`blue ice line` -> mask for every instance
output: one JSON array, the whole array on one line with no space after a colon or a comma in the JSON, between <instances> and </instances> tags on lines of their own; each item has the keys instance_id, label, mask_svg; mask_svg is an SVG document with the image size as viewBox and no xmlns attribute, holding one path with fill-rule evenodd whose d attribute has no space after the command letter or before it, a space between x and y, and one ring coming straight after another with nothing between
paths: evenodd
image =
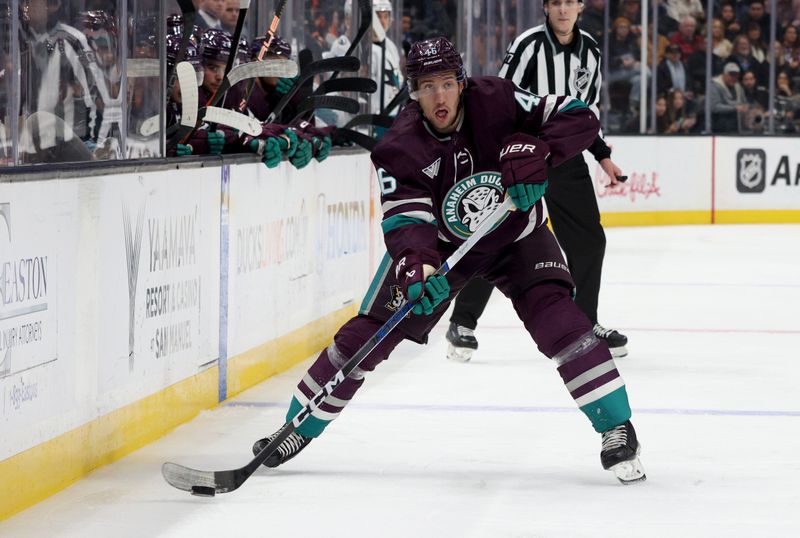
<instances>
[{"instance_id":1,"label":"blue ice line","mask_svg":"<svg viewBox=\"0 0 800 538\"><path fill-rule=\"evenodd\" d=\"M730 287L753 288L796 288L800 287L800 283L730 283L708 282L647 282L625 281L611 281L607 282L603 282L603 286L643 286L666 287Z\"/></svg>"},{"instance_id":2,"label":"blue ice line","mask_svg":"<svg viewBox=\"0 0 800 538\"><path fill-rule=\"evenodd\" d=\"M570 407L530 406L474 405L411 404L362 404L354 403L347 406L354 409L369 410L418 411L475 412L530 413L568 413L579 412L578 408ZM724 416L785 417L800 417L800 411L760 410L691 409L680 408L642 408L633 410L635 414L666 415ZM289 402L231 401L222 405L237 407L275 408L286 408Z\"/></svg>"}]
</instances>

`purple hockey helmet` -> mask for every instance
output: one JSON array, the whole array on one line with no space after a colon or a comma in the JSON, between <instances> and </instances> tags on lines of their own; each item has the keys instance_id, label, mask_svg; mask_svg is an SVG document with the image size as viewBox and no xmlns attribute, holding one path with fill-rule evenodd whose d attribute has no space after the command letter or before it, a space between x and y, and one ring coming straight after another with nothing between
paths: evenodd
<instances>
[{"instance_id":1,"label":"purple hockey helmet","mask_svg":"<svg viewBox=\"0 0 800 538\"><path fill-rule=\"evenodd\" d=\"M412 45L407 57L407 74L412 90L416 90L416 81L422 76L449 71L455 71L458 82L464 82L467 78L460 54L456 51L451 42L446 37L438 37L417 42Z\"/></svg>"},{"instance_id":2,"label":"purple hockey helmet","mask_svg":"<svg viewBox=\"0 0 800 538\"><path fill-rule=\"evenodd\" d=\"M292 50L290 44L277 35L275 35L268 49L267 55L271 56L275 56L283 58L290 58ZM267 39L267 36L259 36L253 40L250 49L250 54L251 58L256 59L264 43Z\"/></svg>"},{"instance_id":3,"label":"purple hockey helmet","mask_svg":"<svg viewBox=\"0 0 800 538\"><path fill-rule=\"evenodd\" d=\"M232 37L228 32L218 29L210 28L203 33L200 39L199 52L203 62L216 61L226 63L232 48Z\"/></svg>"},{"instance_id":4,"label":"purple hockey helmet","mask_svg":"<svg viewBox=\"0 0 800 538\"><path fill-rule=\"evenodd\" d=\"M181 39L181 35L168 35L166 38L166 46L167 64L169 68L173 68L180 48ZM200 66L200 57L197 48L191 40L189 40L186 49L184 57L184 61L188 61L195 66Z\"/></svg>"}]
</instances>

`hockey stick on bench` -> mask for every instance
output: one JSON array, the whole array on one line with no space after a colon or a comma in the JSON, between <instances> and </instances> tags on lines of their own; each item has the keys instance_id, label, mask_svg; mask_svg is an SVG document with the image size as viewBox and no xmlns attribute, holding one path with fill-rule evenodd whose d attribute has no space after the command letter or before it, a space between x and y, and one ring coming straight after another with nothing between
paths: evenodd
<instances>
[{"instance_id":1,"label":"hockey stick on bench","mask_svg":"<svg viewBox=\"0 0 800 538\"><path fill-rule=\"evenodd\" d=\"M309 401L290 422L286 423L277 433L274 439L269 443L245 466L237 469L220 471L205 471L192 469L181 465L169 462L162 464L162 474L167 482L175 488L200 496L213 496L217 493L224 493L233 491L240 487L278 448L347 377L366 357L409 313L417 301L404 302L395 314L381 326L378 330ZM511 199L507 197L478 228L445 262L434 275L445 275L481 239L488 234L513 206Z\"/></svg>"}]
</instances>

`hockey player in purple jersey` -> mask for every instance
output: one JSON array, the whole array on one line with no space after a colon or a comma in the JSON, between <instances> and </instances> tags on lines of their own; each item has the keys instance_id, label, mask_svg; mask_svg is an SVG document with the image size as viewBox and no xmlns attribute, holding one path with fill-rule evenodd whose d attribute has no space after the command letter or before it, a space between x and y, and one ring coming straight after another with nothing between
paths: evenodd
<instances>
[{"instance_id":1,"label":"hockey player in purple jersey","mask_svg":"<svg viewBox=\"0 0 800 538\"><path fill-rule=\"evenodd\" d=\"M274 452L264 463L274 468L298 454L338 416L363 383L365 377L405 338L422 344L455 295L473 276L483 276L508 297L541 352L552 360L572 397L602 438L601 464L625 484L646 479L638 458L639 446L634 430L625 385L604 342L594 335L590 321L571 299L574 283L555 239L545 224L541 199L547 187L546 170L580 153L593 142L600 128L596 116L580 101L566 96L537 96L519 89L512 81L495 77L467 78L459 55L448 40L439 37L414 44L408 56L407 69L414 102L406 107L371 154L382 190L383 230L387 253L356 316L336 333L333 343L321 354L298 385L286 416L289 422L401 305L405 297L416 302L411 316L403 320ZM435 270L502 202L509 195L516 207L445 275L432 276ZM266 446L273 436L255 442L254 453Z\"/></svg>"}]
</instances>

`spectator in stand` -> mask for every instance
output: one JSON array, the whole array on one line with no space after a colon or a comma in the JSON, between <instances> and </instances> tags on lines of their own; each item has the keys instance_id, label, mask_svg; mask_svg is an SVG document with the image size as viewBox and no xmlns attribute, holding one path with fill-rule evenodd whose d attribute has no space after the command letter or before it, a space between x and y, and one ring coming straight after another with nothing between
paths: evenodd
<instances>
[{"instance_id":1,"label":"spectator in stand","mask_svg":"<svg viewBox=\"0 0 800 538\"><path fill-rule=\"evenodd\" d=\"M741 19L742 25L746 30L748 27L748 23L753 22L757 23L761 28L762 36L766 36L770 35L770 18L765 11L764 0L750 0L746 15Z\"/></svg>"},{"instance_id":2,"label":"spectator in stand","mask_svg":"<svg viewBox=\"0 0 800 538\"><path fill-rule=\"evenodd\" d=\"M610 84L626 81L630 84L630 98L631 106L636 107L641 99L640 92L641 81L640 68L640 50L635 36L630 33L630 21L624 17L618 17L613 24L612 34L609 45L609 74L608 79Z\"/></svg>"},{"instance_id":3,"label":"spectator in stand","mask_svg":"<svg viewBox=\"0 0 800 538\"><path fill-rule=\"evenodd\" d=\"M752 21L747 24L747 36L751 46L751 53L757 62L764 63L767 59L767 53L768 47L761 36L763 36L760 25Z\"/></svg>"},{"instance_id":4,"label":"spectator in stand","mask_svg":"<svg viewBox=\"0 0 800 538\"><path fill-rule=\"evenodd\" d=\"M685 17L692 17L695 21L700 20L705 20L705 13L703 5L700 0L666 0L666 11L667 15L680 24Z\"/></svg>"},{"instance_id":5,"label":"spectator in stand","mask_svg":"<svg viewBox=\"0 0 800 538\"><path fill-rule=\"evenodd\" d=\"M234 33L238 17L240 6L239 0L225 0L225 6L220 19L222 29L232 34Z\"/></svg>"},{"instance_id":6,"label":"spectator in stand","mask_svg":"<svg viewBox=\"0 0 800 538\"><path fill-rule=\"evenodd\" d=\"M656 37L657 42L656 45L656 67L664 60L666 50L670 43L666 36L658 33ZM647 57L648 66L652 66L652 57L653 53L652 48L653 24L651 21L648 26Z\"/></svg>"},{"instance_id":7,"label":"spectator in stand","mask_svg":"<svg viewBox=\"0 0 800 538\"><path fill-rule=\"evenodd\" d=\"M768 70L765 69L765 64L757 61L753 56L751 52L751 47L749 39L744 35L740 35L735 38L733 52L728 59L738 64L741 71L752 70L756 75L759 84L766 86Z\"/></svg>"},{"instance_id":8,"label":"spectator in stand","mask_svg":"<svg viewBox=\"0 0 800 538\"><path fill-rule=\"evenodd\" d=\"M690 104L686 101L684 92L678 89L671 90L667 97L667 115L669 119L670 125L668 132L685 134L690 132L695 125L696 121L696 117Z\"/></svg>"},{"instance_id":9,"label":"spectator in stand","mask_svg":"<svg viewBox=\"0 0 800 538\"><path fill-rule=\"evenodd\" d=\"M668 91L675 89L686 91L688 87L688 72L685 65L681 59L681 50L679 45L671 44L667 46L665 53L665 59L658 65L656 76L656 87L659 94L666 95Z\"/></svg>"},{"instance_id":10,"label":"spectator in stand","mask_svg":"<svg viewBox=\"0 0 800 538\"><path fill-rule=\"evenodd\" d=\"M630 32L635 36L641 36L641 17L640 0L621 0L620 5L619 14L618 16L626 18L630 21Z\"/></svg>"},{"instance_id":11,"label":"spectator in stand","mask_svg":"<svg viewBox=\"0 0 800 538\"><path fill-rule=\"evenodd\" d=\"M741 70L738 64L734 62L727 62L724 67L722 75L713 78L709 98L712 116L712 128L714 133L733 133L738 132L739 122L739 112L745 112L748 108L744 96L744 91L739 81Z\"/></svg>"},{"instance_id":12,"label":"spectator in stand","mask_svg":"<svg viewBox=\"0 0 800 538\"><path fill-rule=\"evenodd\" d=\"M741 25L736 16L735 10L732 4L726 3L721 6L720 13L720 17L725 27L725 37L732 42L736 36L740 34L742 30Z\"/></svg>"},{"instance_id":13,"label":"spectator in stand","mask_svg":"<svg viewBox=\"0 0 800 538\"><path fill-rule=\"evenodd\" d=\"M785 70L781 70L777 75L776 82L776 97L791 98L795 98L797 95L792 82L788 74Z\"/></svg>"},{"instance_id":14,"label":"spectator in stand","mask_svg":"<svg viewBox=\"0 0 800 538\"><path fill-rule=\"evenodd\" d=\"M693 16L687 15L680 20L678 31L673 34L670 39L670 43L679 45L682 52L682 59L685 63L693 53L698 52L704 53L705 49L705 41L702 36L697 33L697 21Z\"/></svg>"},{"instance_id":15,"label":"spectator in stand","mask_svg":"<svg viewBox=\"0 0 800 538\"><path fill-rule=\"evenodd\" d=\"M794 122L797 110L800 109L800 95L798 95L790 78L786 71L782 71L778 73L776 83L776 112L780 122L779 130L784 133L792 133L796 132L797 128Z\"/></svg>"},{"instance_id":16,"label":"spectator in stand","mask_svg":"<svg viewBox=\"0 0 800 538\"><path fill-rule=\"evenodd\" d=\"M748 70L743 73L741 82L744 93L745 101L749 106L751 110L755 107L758 107L763 113L768 107L768 91L763 86L759 86L754 71Z\"/></svg>"},{"instance_id":17,"label":"spectator in stand","mask_svg":"<svg viewBox=\"0 0 800 538\"><path fill-rule=\"evenodd\" d=\"M666 98L663 96L659 96L656 101L655 111L656 113L656 125L655 129L657 134L667 134L670 127L669 118L666 113L667 111Z\"/></svg>"},{"instance_id":18,"label":"spectator in stand","mask_svg":"<svg viewBox=\"0 0 800 538\"><path fill-rule=\"evenodd\" d=\"M225 0L193 0L193 2L198 9L197 14L199 15L195 20L195 26L197 26L201 33L206 29L210 28L221 29L222 25L220 18L225 8Z\"/></svg>"},{"instance_id":19,"label":"spectator in stand","mask_svg":"<svg viewBox=\"0 0 800 538\"><path fill-rule=\"evenodd\" d=\"M720 18L714 18L712 22L712 53L720 59L725 59L729 57L733 49L733 43L725 36L725 26L723 22Z\"/></svg>"},{"instance_id":20,"label":"spectator in stand","mask_svg":"<svg viewBox=\"0 0 800 538\"><path fill-rule=\"evenodd\" d=\"M604 12L606 0L587 0L586 5L580 16L579 24L581 28L592 36L598 43L602 43L603 37L605 33Z\"/></svg>"},{"instance_id":21,"label":"spectator in stand","mask_svg":"<svg viewBox=\"0 0 800 538\"><path fill-rule=\"evenodd\" d=\"M782 49L781 54L787 67L795 72L800 71L800 40L798 37L798 27L791 25L786 28L781 41Z\"/></svg>"}]
</instances>

